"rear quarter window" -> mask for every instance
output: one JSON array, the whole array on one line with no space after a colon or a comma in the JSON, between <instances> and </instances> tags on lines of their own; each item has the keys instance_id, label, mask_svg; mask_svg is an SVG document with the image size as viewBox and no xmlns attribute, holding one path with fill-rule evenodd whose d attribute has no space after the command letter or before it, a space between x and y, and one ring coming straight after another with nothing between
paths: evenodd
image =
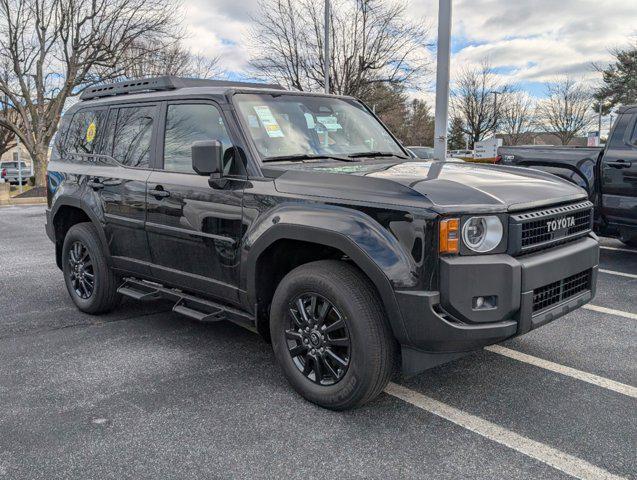
<instances>
[{"instance_id":1,"label":"rear quarter window","mask_svg":"<svg viewBox=\"0 0 637 480\"><path fill-rule=\"evenodd\" d=\"M71 156L81 157L83 155L87 155L99 153L98 149L100 141L103 135L106 113L106 109L84 109L75 113L69 125L66 135L62 133L56 141L57 147L61 158L65 159Z\"/></svg>"}]
</instances>

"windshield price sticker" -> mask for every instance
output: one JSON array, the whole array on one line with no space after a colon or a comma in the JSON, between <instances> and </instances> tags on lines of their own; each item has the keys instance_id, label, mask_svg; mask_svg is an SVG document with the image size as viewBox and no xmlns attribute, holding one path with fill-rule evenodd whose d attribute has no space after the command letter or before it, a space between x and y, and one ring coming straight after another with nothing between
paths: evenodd
<instances>
[{"instance_id":1,"label":"windshield price sticker","mask_svg":"<svg viewBox=\"0 0 637 480\"><path fill-rule=\"evenodd\" d=\"M274 138L280 138L284 137L283 131L281 129L276 119L269 108L270 107L264 106L254 106L253 108L259 119L263 125L269 137Z\"/></svg>"},{"instance_id":2,"label":"windshield price sticker","mask_svg":"<svg viewBox=\"0 0 637 480\"><path fill-rule=\"evenodd\" d=\"M316 116L316 121L324 125L328 131L336 131L343 128L338 122L338 119L334 116Z\"/></svg>"}]
</instances>

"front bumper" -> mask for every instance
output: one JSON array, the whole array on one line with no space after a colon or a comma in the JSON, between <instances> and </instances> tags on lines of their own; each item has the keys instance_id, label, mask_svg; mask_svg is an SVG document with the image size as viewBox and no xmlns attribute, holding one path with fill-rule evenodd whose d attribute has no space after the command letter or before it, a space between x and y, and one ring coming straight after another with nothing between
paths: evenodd
<instances>
[{"instance_id":1,"label":"front bumper","mask_svg":"<svg viewBox=\"0 0 637 480\"><path fill-rule=\"evenodd\" d=\"M452 354L471 351L529 331L547 323L587 303L594 297L599 259L599 244L592 235L559 247L515 258L505 254L441 258L440 264L440 292L397 291L396 295L410 343L402 347L418 352ZM497 307L489 309L474 309L473 299L480 296L497 297Z\"/></svg>"}]
</instances>

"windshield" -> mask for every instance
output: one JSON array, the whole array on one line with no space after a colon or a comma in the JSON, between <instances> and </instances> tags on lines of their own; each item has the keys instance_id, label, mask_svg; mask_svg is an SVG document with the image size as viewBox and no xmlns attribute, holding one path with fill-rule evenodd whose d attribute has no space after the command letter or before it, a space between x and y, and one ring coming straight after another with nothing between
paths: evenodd
<instances>
[{"instance_id":1,"label":"windshield","mask_svg":"<svg viewBox=\"0 0 637 480\"><path fill-rule=\"evenodd\" d=\"M359 102L335 97L309 96L300 95L238 94L234 98L239 111L263 160L276 160L281 157L362 156L367 153L381 155L404 157L404 152L383 127Z\"/></svg>"}]
</instances>

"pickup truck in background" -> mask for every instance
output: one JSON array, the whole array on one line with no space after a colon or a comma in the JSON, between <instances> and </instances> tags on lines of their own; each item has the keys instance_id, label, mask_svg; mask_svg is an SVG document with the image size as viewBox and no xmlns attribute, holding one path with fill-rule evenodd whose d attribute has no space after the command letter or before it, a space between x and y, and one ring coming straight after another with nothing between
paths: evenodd
<instances>
[{"instance_id":1,"label":"pickup truck in background","mask_svg":"<svg viewBox=\"0 0 637 480\"><path fill-rule=\"evenodd\" d=\"M530 167L546 171L578 184L588 191L590 200L595 204L594 226L597 233L618 238L628 245L637 247L637 105L620 107L617 119L611 131L605 147L589 148L536 146L499 147L496 163L503 165Z\"/></svg>"},{"instance_id":2,"label":"pickup truck in background","mask_svg":"<svg viewBox=\"0 0 637 480\"><path fill-rule=\"evenodd\" d=\"M4 179L7 182L14 184L20 183L20 172L17 161L5 161L0 163L0 178ZM31 169L26 163L21 161L21 166L22 184L26 184L29 178L32 174Z\"/></svg>"}]
</instances>

